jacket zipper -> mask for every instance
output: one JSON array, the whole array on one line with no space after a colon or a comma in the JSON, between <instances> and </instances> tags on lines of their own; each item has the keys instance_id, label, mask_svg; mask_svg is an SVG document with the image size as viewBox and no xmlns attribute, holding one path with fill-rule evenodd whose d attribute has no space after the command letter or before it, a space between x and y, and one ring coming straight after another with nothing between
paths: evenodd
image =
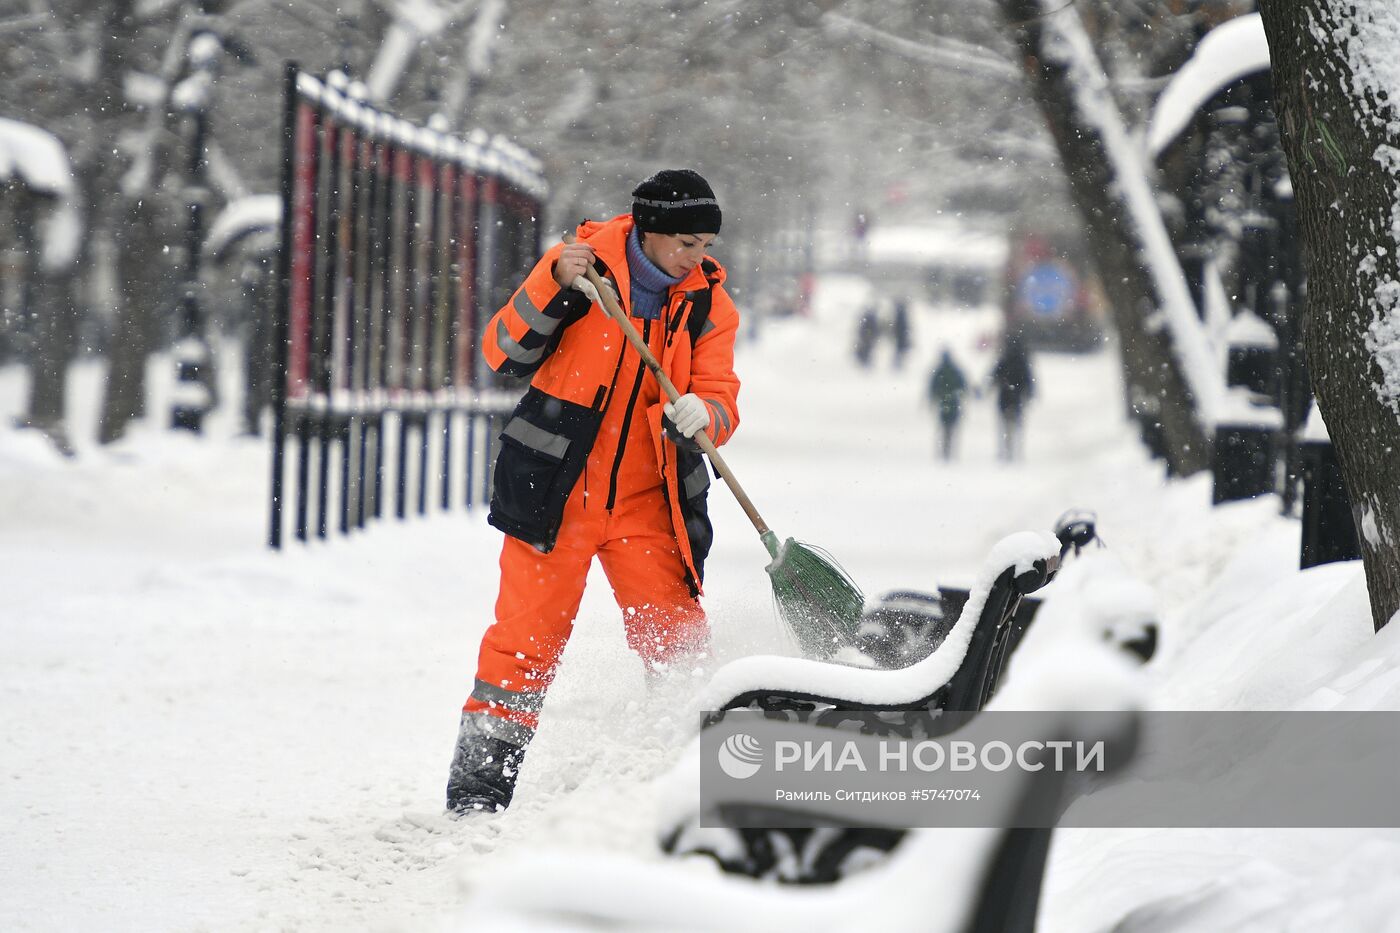
<instances>
[{"instance_id":1,"label":"jacket zipper","mask_svg":"<svg viewBox=\"0 0 1400 933\"><path fill-rule=\"evenodd\" d=\"M610 512L615 506L617 488L617 479L630 432L630 421L635 404L639 395L645 372L645 363L639 357L637 372L622 420L622 430L610 475L608 497L604 508ZM649 346L651 320L644 321L643 339Z\"/></svg>"},{"instance_id":2,"label":"jacket zipper","mask_svg":"<svg viewBox=\"0 0 1400 933\"><path fill-rule=\"evenodd\" d=\"M674 302L673 312L669 314L666 326L665 341L668 348L671 344L674 336L677 331L687 304L689 293L684 293L680 300Z\"/></svg>"},{"instance_id":3,"label":"jacket zipper","mask_svg":"<svg viewBox=\"0 0 1400 933\"><path fill-rule=\"evenodd\" d=\"M606 400L610 391L609 387L599 385L591 409L601 414L606 409ZM588 507L588 482L589 470L586 461L582 473L584 495L583 500L583 506L586 511ZM615 370L613 378L615 384L617 374ZM619 357L619 368L621 361Z\"/></svg>"}]
</instances>

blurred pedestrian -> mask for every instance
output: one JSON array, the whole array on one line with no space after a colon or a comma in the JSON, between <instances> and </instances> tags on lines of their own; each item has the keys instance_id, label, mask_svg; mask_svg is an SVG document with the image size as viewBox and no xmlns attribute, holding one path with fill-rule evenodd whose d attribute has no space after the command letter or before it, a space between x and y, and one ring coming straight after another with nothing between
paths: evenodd
<instances>
[{"instance_id":1,"label":"blurred pedestrian","mask_svg":"<svg viewBox=\"0 0 1400 933\"><path fill-rule=\"evenodd\" d=\"M879 335L880 326L875 306L868 303L862 310L861 315L857 323L855 338L855 358L859 366L864 369L869 368L877 339Z\"/></svg>"},{"instance_id":2,"label":"blurred pedestrian","mask_svg":"<svg viewBox=\"0 0 1400 933\"><path fill-rule=\"evenodd\" d=\"M893 368L897 371L901 369L905 358L912 345L911 332L907 299L899 298L894 301L890 321L890 329L893 346Z\"/></svg>"},{"instance_id":3,"label":"blurred pedestrian","mask_svg":"<svg viewBox=\"0 0 1400 933\"><path fill-rule=\"evenodd\" d=\"M1012 331L1004 336L1002 349L990 375L991 388L995 390L999 417L998 458L1004 461L1018 460L1022 452L1022 422L1025 406L1034 394L1034 382L1028 353L1020 336Z\"/></svg>"},{"instance_id":4,"label":"blurred pedestrian","mask_svg":"<svg viewBox=\"0 0 1400 933\"><path fill-rule=\"evenodd\" d=\"M956 432L962 409L962 399L968 388L966 377L953 358L951 350L944 347L939 362L931 373L927 393L928 401L936 408L939 421L938 454L945 462L952 459Z\"/></svg>"}]
</instances>

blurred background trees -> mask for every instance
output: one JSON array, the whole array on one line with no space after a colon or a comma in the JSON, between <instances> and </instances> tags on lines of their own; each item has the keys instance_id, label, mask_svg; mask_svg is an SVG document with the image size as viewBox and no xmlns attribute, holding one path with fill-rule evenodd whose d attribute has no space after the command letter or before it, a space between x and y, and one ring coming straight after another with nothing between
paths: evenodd
<instances>
[{"instance_id":1,"label":"blurred background trees","mask_svg":"<svg viewBox=\"0 0 1400 933\"><path fill-rule=\"evenodd\" d=\"M690 164L711 179L726 203L725 258L740 302L755 308L781 303L801 272L809 272L860 224L944 217L1001 230L1014 223L1084 239L1058 146L1025 73L1017 30L996 0L936 3L882 0L780 0L759 5L732 0L557 4L528 0L24 0L6 5L0 68L0 115L44 129L62 141L72 162L82 231L74 261L36 280L24 307L10 307L4 326L12 357L23 344L33 374L30 422L63 442L62 363L79 353L106 353L108 376L100 440L113 441L143 412L146 361L175 334L188 203L198 199L209 216L246 197L277 193L282 63L292 59L313 73L339 68L366 84L370 100L407 118L502 134L542 156L553 187L545 230L626 210L629 186L658 167ZM1248 6L1240 3L1085 0L1079 6L1130 126L1139 131L1154 95L1208 26ZM188 73L188 37L203 28L225 37L222 67L211 94L206 191L190 178L191 119L177 92ZM205 297L215 329L237 322L238 269L210 262L203 267Z\"/></svg>"}]
</instances>

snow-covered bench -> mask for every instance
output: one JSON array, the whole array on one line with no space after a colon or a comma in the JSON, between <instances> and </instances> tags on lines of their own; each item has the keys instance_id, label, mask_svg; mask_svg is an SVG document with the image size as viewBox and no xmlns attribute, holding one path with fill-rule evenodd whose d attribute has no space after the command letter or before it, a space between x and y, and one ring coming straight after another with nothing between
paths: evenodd
<instances>
[{"instance_id":1,"label":"snow-covered bench","mask_svg":"<svg viewBox=\"0 0 1400 933\"><path fill-rule=\"evenodd\" d=\"M1022 598L1052 580L1070 544L1048 533L1025 532L1004 538L990 551L956 621L929 656L899 671L863 668L801 658L753 656L737 660L719 669L701 694L700 709L715 711L705 726L719 722L728 710L760 710L777 717L799 716L818 725L885 731L912 737L935 737L948 731L950 724L940 711L979 711L995 691L1005 662L1024 633L1025 615L1017 625L1017 610ZM672 810L674 821L662 829L661 847L671 855L710 855L726 872L806 883L828 883L843 876L848 866L891 851L905 835L897 828L865 827L836 830L779 827L789 821L774 811L771 829L701 829L698 809L684 804ZM888 714L885 723L874 721L881 713Z\"/></svg>"},{"instance_id":2,"label":"snow-covered bench","mask_svg":"<svg viewBox=\"0 0 1400 933\"><path fill-rule=\"evenodd\" d=\"M746 658L720 669L705 690L700 708L720 711L710 716L705 727L719 723L729 710L760 710L771 718L793 718L819 726L917 738L942 737L968 720L944 715L949 711L977 712L991 701L1034 616L1017 610L1022 598L1055 578L1065 557L1080 550L1096 537L1091 519L1073 513L1061 519L1054 536L1029 532L1004 538L991 551L956 623L931 656L897 671L862 669L794 658ZM673 806L661 837L663 850L676 855L698 854L711 857L727 872L801 883L828 883L843 877L849 869L890 852L905 836L896 828L866 826L820 829L802 828L781 803L766 804L756 820L751 809L746 824L772 827L759 829L702 829L693 799L694 778L680 780L679 805ZM1112 558L1097 553L1075 563L1089 568L1066 582L1078 615L1072 622L1057 622L1053 611L1043 652L1054 653L1058 643L1079 644L1087 633L1138 663L1150 658L1157 637L1150 593L1130 580ZM1012 837L1012 848L1039 844L1038 836ZM1096 581L1085 592L1085 573Z\"/></svg>"},{"instance_id":3,"label":"snow-covered bench","mask_svg":"<svg viewBox=\"0 0 1400 933\"><path fill-rule=\"evenodd\" d=\"M802 658L763 656L743 657L719 669L701 694L701 710L757 709L775 711L812 711L849 709L903 711L980 709L996 688L997 675L1025 628L1012 623L1022 597L1041 588L1055 576L1065 544L1049 533L1025 532L1008 536L994 546L971 589L960 616L932 654L908 667L896 670L861 668Z\"/></svg>"}]
</instances>

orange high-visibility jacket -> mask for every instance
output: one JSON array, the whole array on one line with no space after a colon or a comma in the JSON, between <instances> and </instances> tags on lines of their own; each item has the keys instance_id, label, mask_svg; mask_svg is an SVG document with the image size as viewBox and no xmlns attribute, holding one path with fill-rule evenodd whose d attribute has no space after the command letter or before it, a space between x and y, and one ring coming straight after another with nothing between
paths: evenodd
<instances>
[{"instance_id":1,"label":"orange high-visibility jacket","mask_svg":"<svg viewBox=\"0 0 1400 933\"><path fill-rule=\"evenodd\" d=\"M559 243L545 253L507 304L488 322L482 346L486 361L497 373L531 377L531 383L501 435L489 520L497 528L546 552L554 546L566 501L577 483L585 483L588 507L611 508L619 496L663 485L692 588L698 594L712 535L706 504L710 473L693 443L674 444L662 434L662 392L614 320L579 291L559 288L552 268L563 246ZM658 321L633 320L680 393L695 392L711 411L709 435L717 445L726 442L738 425L738 379L733 370L733 348L740 315L723 287L725 271L708 257L671 289ZM600 274L611 281L624 309L630 311L626 239L634 224L630 213L602 223L585 221L576 232L595 249Z\"/></svg>"}]
</instances>

